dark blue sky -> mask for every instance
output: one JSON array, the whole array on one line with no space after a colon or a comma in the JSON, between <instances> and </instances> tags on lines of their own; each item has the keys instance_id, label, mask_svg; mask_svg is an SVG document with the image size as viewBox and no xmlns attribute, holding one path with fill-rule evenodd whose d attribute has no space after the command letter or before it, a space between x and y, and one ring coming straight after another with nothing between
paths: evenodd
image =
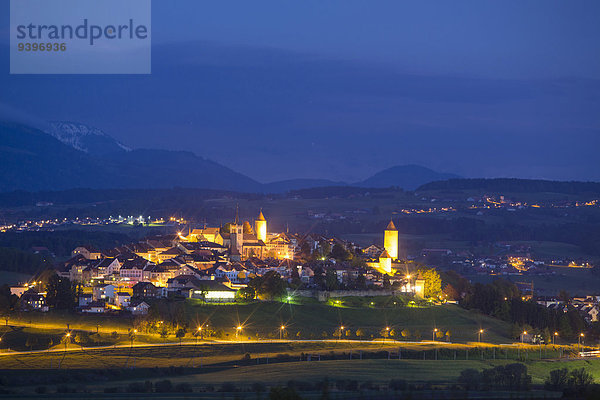
<instances>
[{"instance_id":1,"label":"dark blue sky","mask_svg":"<svg viewBox=\"0 0 600 400\"><path fill-rule=\"evenodd\" d=\"M351 181L361 179L387 166L414 163L465 176L510 176L561 179L600 180L600 24L596 23L600 8L598 1L457 1L259 1L153 1L153 75L147 76L8 76L8 1L3 1L0 10L1 56L0 73L0 106L46 120L74 120L98 127L130 146L191 150L262 181L300 177L317 177Z\"/></svg>"}]
</instances>

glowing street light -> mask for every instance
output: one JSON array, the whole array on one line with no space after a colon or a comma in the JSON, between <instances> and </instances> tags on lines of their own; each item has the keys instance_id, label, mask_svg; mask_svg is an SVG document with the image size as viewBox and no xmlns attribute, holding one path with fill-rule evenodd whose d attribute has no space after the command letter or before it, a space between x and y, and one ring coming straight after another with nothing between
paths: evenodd
<instances>
[{"instance_id":1,"label":"glowing street light","mask_svg":"<svg viewBox=\"0 0 600 400\"><path fill-rule=\"evenodd\" d=\"M242 330L242 326L237 326L236 329L236 339L237 339Z\"/></svg>"},{"instance_id":2,"label":"glowing street light","mask_svg":"<svg viewBox=\"0 0 600 400\"><path fill-rule=\"evenodd\" d=\"M438 331L437 327L436 329L435 327L432 333L432 340L435 341L435 336Z\"/></svg>"},{"instance_id":3,"label":"glowing street light","mask_svg":"<svg viewBox=\"0 0 600 400\"><path fill-rule=\"evenodd\" d=\"M279 331L280 340L282 340L282 336L285 329L285 326L283 325L281 325Z\"/></svg>"},{"instance_id":4,"label":"glowing street light","mask_svg":"<svg viewBox=\"0 0 600 400\"><path fill-rule=\"evenodd\" d=\"M342 336L343 330L346 328L343 326L344 325L340 326L339 335L339 339L340 341Z\"/></svg>"},{"instance_id":5,"label":"glowing street light","mask_svg":"<svg viewBox=\"0 0 600 400\"><path fill-rule=\"evenodd\" d=\"M481 342L481 336L484 332L483 328L482 330L481 328L478 332L478 341Z\"/></svg>"},{"instance_id":6,"label":"glowing street light","mask_svg":"<svg viewBox=\"0 0 600 400\"><path fill-rule=\"evenodd\" d=\"M521 337L521 342L523 345L524 336L527 335L527 331L523 331Z\"/></svg>"},{"instance_id":7,"label":"glowing street light","mask_svg":"<svg viewBox=\"0 0 600 400\"><path fill-rule=\"evenodd\" d=\"M554 332L552 340L553 340L553 346L555 343L555 339L558 335L558 332Z\"/></svg>"},{"instance_id":8,"label":"glowing street light","mask_svg":"<svg viewBox=\"0 0 600 400\"><path fill-rule=\"evenodd\" d=\"M579 351L581 351L581 341L584 336L585 336L584 333L580 333L580 336L579 334L578 339Z\"/></svg>"}]
</instances>

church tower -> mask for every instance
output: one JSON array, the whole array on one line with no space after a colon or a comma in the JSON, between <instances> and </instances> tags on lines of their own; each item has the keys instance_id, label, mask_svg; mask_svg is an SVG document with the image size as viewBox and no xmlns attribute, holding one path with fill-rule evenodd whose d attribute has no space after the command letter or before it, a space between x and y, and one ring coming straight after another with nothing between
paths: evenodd
<instances>
[{"instance_id":1,"label":"church tower","mask_svg":"<svg viewBox=\"0 0 600 400\"><path fill-rule=\"evenodd\" d=\"M384 232L384 247L388 254L391 259L396 260L398 257L398 231L395 226L391 219L388 225Z\"/></svg>"},{"instance_id":2,"label":"church tower","mask_svg":"<svg viewBox=\"0 0 600 400\"><path fill-rule=\"evenodd\" d=\"M242 254L243 240L243 225L239 223L239 210L236 204L236 213L235 220L233 224L232 223L230 229L231 245L231 249L232 253L238 254Z\"/></svg>"},{"instance_id":3,"label":"church tower","mask_svg":"<svg viewBox=\"0 0 600 400\"><path fill-rule=\"evenodd\" d=\"M267 236L267 222L263 214L261 209L260 213L258 217L255 221L255 232L258 240L260 240L264 242L266 242Z\"/></svg>"}]
</instances>

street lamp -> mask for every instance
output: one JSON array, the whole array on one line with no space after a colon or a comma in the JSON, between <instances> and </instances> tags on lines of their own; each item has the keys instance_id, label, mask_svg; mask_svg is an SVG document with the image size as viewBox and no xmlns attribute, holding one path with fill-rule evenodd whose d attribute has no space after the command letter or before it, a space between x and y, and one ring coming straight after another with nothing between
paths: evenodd
<instances>
[{"instance_id":1,"label":"street lamp","mask_svg":"<svg viewBox=\"0 0 600 400\"><path fill-rule=\"evenodd\" d=\"M435 336L438 331L437 327L436 329L435 327L432 333L432 341L435 341Z\"/></svg>"},{"instance_id":2,"label":"street lamp","mask_svg":"<svg viewBox=\"0 0 600 400\"><path fill-rule=\"evenodd\" d=\"M580 336L579 334L578 339L579 351L581 351L581 340L584 336L584 333L580 333Z\"/></svg>"},{"instance_id":3,"label":"street lamp","mask_svg":"<svg viewBox=\"0 0 600 400\"><path fill-rule=\"evenodd\" d=\"M483 328L482 330L481 328L478 332L478 341L481 342L481 336L484 332Z\"/></svg>"},{"instance_id":4,"label":"street lamp","mask_svg":"<svg viewBox=\"0 0 600 400\"><path fill-rule=\"evenodd\" d=\"M385 329L386 331L386 335L385 334L384 341L386 336L387 337L389 336L390 327L388 326L387 325Z\"/></svg>"},{"instance_id":5,"label":"street lamp","mask_svg":"<svg viewBox=\"0 0 600 400\"><path fill-rule=\"evenodd\" d=\"M236 329L236 339L237 339L242 330L242 327L241 326L237 326Z\"/></svg>"},{"instance_id":6,"label":"street lamp","mask_svg":"<svg viewBox=\"0 0 600 400\"><path fill-rule=\"evenodd\" d=\"M279 331L280 336L280 340L282 340L283 331L285 330L285 326L283 325L281 325L280 328L280 333Z\"/></svg>"},{"instance_id":7,"label":"street lamp","mask_svg":"<svg viewBox=\"0 0 600 400\"><path fill-rule=\"evenodd\" d=\"M558 336L558 332L554 332L553 339L552 337L553 341L553 345L555 345L555 338Z\"/></svg>"},{"instance_id":8,"label":"street lamp","mask_svg":"<svg viewBox=\"0 0 600 400\"><path fill-rule=\"evenodd\" d=\"M343 324L341 327L340 325L339 339L341 340L342 335L344 328Z\"/></svg>"},{"instance_id":9,"label":"street lamp","mask_svg":"<svg viewBox=\"0 0 600 400\"><path fill-rule=\"evenodd\" d=\"M527 335L527 331L523 331L522 335L521 336L521 342L523 345L524 336Z\"/></svg>"}]
</instances>

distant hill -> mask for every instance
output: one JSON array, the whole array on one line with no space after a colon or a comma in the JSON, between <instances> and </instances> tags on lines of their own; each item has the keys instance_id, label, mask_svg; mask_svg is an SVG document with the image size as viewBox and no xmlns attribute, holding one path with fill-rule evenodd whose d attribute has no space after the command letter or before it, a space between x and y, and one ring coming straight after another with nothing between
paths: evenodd
<instances>
[{"instance_id":1,"label":"distant hill","mask_svg":"<svg viewBox=\"0 0 600 400\"><path fill-rule=\"evenodd\" d=\"M339 182L323 179L293 179L289 180L278 181L262 185L264 193L282 193L290 191L312 188L328 187L347 186L348 184L344 182Z\"/></svg>"},{"instance_id":2,"label":"distant hill","mask_svg":"<svg viewBox=\"0 0 600 400\"><path fill-rule=\"evenodd\" d=\"M570 194L595 193L600 193L600 183L592 182L571 182L509 178L495 178L493 179L453 179L442 181L430 182L419 187L417 191L442 190L479 190L491 192L519 192L523 193L540 192Z\"/></svg>"},{"instance_id":3,"label":"distant hill","mask_svg":"<svg viewBox=\"0 0 600 400\"><path fill-rule=\"evenodd\" d=\"M446 173L440 173L425 167L414 165L406 165L402 166L395 166L379 172L361 182L356 182L355 186L378 188L384 187L397 186L407 190L414 190L420 186L430 182L456 178L460 178L458 175Z\"/></svg>"},{"instance_id":4,"label":"distant hill","mask_svg":"<svg viewBox=\"0 0 600 400\"><path fill-rule=\"evenodd\" d=\"M151 188L191 187L252 192L260 191L261 185L250 178L212 161L197 156L192 153L160 150L128 150L121 148L117 151L104 154L94 151L86 152L73 147L75 143L90 145L90 142L80 142L69 140L60 141L51 135L40 130L18 123L0 121L0 191L5 192L17 190L37 191L44 190L58 190L76 188ZM80 138L77 134L70 138Z\"/></svg>"},{"instance_id":5,"label":"distant hill","mask_svg":"<svg viewBox=\"0 0 600 400\"><path fill-rule=\"evenodd\" d=\"M57 190L75 187L89 187L93 185L97 187L106 187L110 185L112 180L110 174L102 168L86 154L62 143L51 136L37 129L28 127L21 124L8 122L0 122L0 191L53 189Z\"/></svg>"},{"instance_id":6,"label":"distant hill","mask_svg":"<svg viewBox=\"0 0 600 400\"><path fill-rule=\"evenodd\" d=\"M262 184L227 167L189 152L148 149L130 149L99 129L75 122L54 122L44 131L19 123L0 121L0 153L2 169L0 173L0 192L8 192L16 190L36 191L81 188L101 189L112 188L148 189L153 188L198 188L253 193L282 193L311 188L334 187L387 188L392 186L410 190L428 182L456 177L456 175L440 173L424 167L414 165L398 166L384 170L363 181L351 184L323 179L294 179Z\"/></svg>"},{"instance_id":7,"label":"distant hill","mask_svg":"<svg viewBox=\"0 0 600 400\"><path fill-rule=\"evenodd\" d=\"M99 129L80 123L72 122L58 121L56 122L50 122L50 127L46 132L63 143L86 153L100 155L119 152L132 151L127 147Z\"/></svg>"}]
</instances>

